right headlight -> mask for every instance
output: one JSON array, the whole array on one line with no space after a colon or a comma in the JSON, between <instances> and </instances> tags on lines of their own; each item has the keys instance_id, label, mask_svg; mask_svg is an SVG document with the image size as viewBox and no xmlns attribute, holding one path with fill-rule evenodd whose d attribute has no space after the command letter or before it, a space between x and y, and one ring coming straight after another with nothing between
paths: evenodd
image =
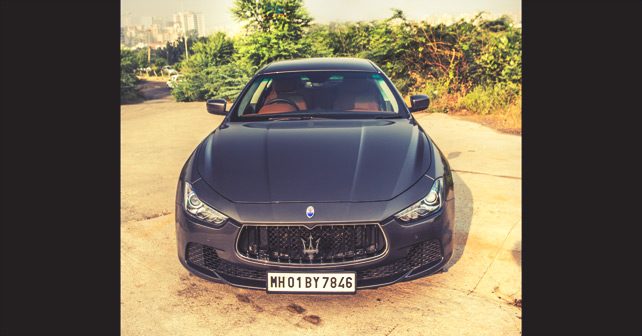
<instances>
[{"instance_id":1,"label":"right headlight","mask_svg":"<svg viewBox=\"0 0 642 336\"><path fill-rule=\"evenodd\" d=\"M419 218L427 216L438 211L442 207L443 189L443 179L441 177L435 180L428 194L424 198L395 215L397 219L403 222L408 222L413 221Z\"/></svg>"},{"instance_id":2,"label":"right headlight","mask_svg":"<svg viewBox=\"0 0 642 336\"><path fill-rule=\"evenodd\" d=\"M184 209L191 215L196 218L207 222L212 224L219 225L223 223L228 217L210 207L203 202L199 198L192 189L192 187L189 183L185 182L184 185Z\"/></svg>"}]
</instances>

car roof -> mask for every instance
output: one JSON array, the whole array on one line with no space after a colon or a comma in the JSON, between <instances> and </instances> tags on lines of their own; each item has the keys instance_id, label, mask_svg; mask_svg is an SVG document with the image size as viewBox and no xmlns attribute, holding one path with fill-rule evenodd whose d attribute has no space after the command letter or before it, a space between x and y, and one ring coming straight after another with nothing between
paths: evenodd
<instances>
[{"instance_id":1,"label":"car roof","mask_svg":"<svg viewBox=\"0 0 642 336\"><path fill-rule=\"evenodd\" d=\"M337 70L350 71L381 72L370 60L355 58L308 58L304 59L298 59L272 62L257 72L257 75L263 74L284 72L303 71Z\"/></svg>"}]
</instances>

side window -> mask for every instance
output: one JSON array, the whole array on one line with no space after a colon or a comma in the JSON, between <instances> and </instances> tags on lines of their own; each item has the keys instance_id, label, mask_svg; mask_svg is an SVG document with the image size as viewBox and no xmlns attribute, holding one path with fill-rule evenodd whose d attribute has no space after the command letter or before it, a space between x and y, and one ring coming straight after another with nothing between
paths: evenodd
<instances>
[{"instance_id":1,"label":"side window","mask_svg":"<svg viewBox=\"0 0 642 336\"><path fill-rule=\"evenodd\" d=\"M377 75L373 76L381 95L385 102L386 106L386 110L390 111L399 112L399 107L397 101L394 96L392 92L384 80L380 76Z\"/></svg>"}]
</instances>

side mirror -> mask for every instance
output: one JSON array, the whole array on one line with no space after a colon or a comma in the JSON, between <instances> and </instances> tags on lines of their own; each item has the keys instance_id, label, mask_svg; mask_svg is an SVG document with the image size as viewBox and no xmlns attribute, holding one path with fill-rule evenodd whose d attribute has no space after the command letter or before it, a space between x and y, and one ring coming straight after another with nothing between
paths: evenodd
<instances>
[{"instance_id":1,"label":"side mirror","mask_svg":"<svg viewBox=\"0 0 642 336\"><path fill-rule=\"evenodd\" d=\"M206 103L207 111L212 114L219 115L226 115L226 106L227 102L225 100L221 99L208 99Z\"/></svg>"},{"instance_id":2,"label":"side mirror","mask_svg":"<svg viewBox=\"0 0 642 336\"><path fill-rule=\"evenodd\" d=\"M418 94L420 95L414 95L410 97L411 104L410 111L411 112L413 112L425 110L428 108L430 100L429 100L428 96L423 94Z\"/></svg>"}]
</instances>

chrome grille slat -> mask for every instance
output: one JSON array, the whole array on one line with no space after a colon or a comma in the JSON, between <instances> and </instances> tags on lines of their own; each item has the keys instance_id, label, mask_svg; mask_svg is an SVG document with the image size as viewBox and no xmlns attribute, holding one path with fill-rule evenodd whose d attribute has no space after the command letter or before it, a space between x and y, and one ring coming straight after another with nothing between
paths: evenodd
<instances>
[{"instance_id":1,"label":"chrome grille slat","mask_svg":"<svg viewBox=\"0 0 642 336\"><path fill-rule=\"evenodd\" d=\"M381 256L386 250L386 242L384 234L379 224L327 224L315 226L311 229L304 225L245 225L241 228L236 246L238 254L248 259L263 262L281 264L322 265L368 260ZM318 253L305 253L305 248L317 248L316 241L318 241ZM312 237L312 245L310 245L310 237Z\"/></svg>"}]
</instances>

